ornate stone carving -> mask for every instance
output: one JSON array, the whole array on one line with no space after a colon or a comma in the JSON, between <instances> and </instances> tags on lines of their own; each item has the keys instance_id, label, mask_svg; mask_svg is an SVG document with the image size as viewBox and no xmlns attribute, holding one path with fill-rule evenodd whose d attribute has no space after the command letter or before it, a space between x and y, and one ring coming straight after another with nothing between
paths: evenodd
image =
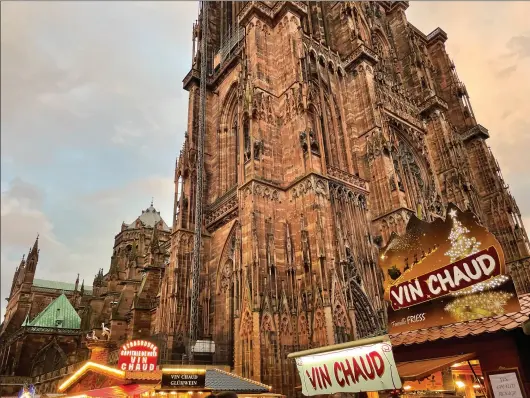
<instances>
[{"instance_id":1,"label":"ornate stone carving","mask_svg":"<svg viewBox=\"0 0 530 398\"><path fill-rule=\"evenodd\" d=\"M330 197L334 200L353 203L357 206L363 209L366 207L366 198L364 194L356 192L350 189L346 186L338 182L333 181L329 183L329 187Z\"/></svg>"},{"instance_id":2,"label":"ornate stone carving","mask_svg":"<svg viewBox=\"0 0 530 398\"><path fill-rule=\"evenodd\" d=\"M437 110L444 111L448 110L448 106L446 102L435 94L432 94L426 101L420 105L420 113L424 115L427 115L432 112Z\"/></svg>"},{"instance_id":3,"label":"ornate stone carving","mask_svg":"<svg viewBox=\"0 0 530 398\"><path fill-rule=\"evenodd\" d=\"M209 230L213 230L213 224L218 222L225 217L233 213L237 216L238 203L237 194L235 187L232 187L225 195L220 198L210 206L206 214L205 220L206 222L206 226ZM221 225L217 225L217 229L218 227Z\"/></svg>"},{"instance_id":4,"label":"ornate stone carving","mask_svg":"<svg viewBox=\"0 0 530 398\"><path fill-rule=\"evenodd\" d=\"M354 68L361 62L364 60L371 64L375 64L379 62L379 58L376 53L365 45L361 44L343 61L343 69L348 70Z\"/></svg>"},{"instance_id":5,"label":"ornate stone carving","mask_svg":"<svg viewBox=\"0 0 530 398\"><path fill-rule=\"evenodd\" d=\"M356 187L362 188L364 190L368 190L367 182L359 177L348 173L340 169L328 166L328 174L332 177L336 179L340 180Z\"/></svg>"},{"instance_id":6,"label":"ornate stone carving","mask_svg":"<svg viewBox=\"0 0 530 398\"><path fill-rule=\"evenodd\" d=\"M243 193L243 198L246 199L250 195L254 194L254 195L268 199L272 201L280 201L280 192L279 190L268 185L263 184L256 181L252 181L244 187L242 191Z\"/></svg>"},{"instance_id":7,"label":"ornate stone carving","mask_svg":"<svg viewBox=\"0 0 530 398\"><path fill-rule=\"evenodd\" d=\"M223 265L221 272L220 279L220 286L222 291L226 292L230 288L232 281L233 266L233 262L231 260L227 260Z\"/></svg>"},{"instance_id":8,"label":"ornate stone carving","mask_svg":"<svg viewBox=\"0 0 530 398\"><path fill-rule=\"evenodd\" d=\"M310 175L297 184L292 188L292 199L295 199L304 195L309 192L313 192L318 195L321 195L327 198L328 196L328 185L327 181L321 178L314 175Z\"/></svg>"},{"instance_id":9,"label":"ornate stone carving","mask_svg":"<svg viewBox=\"0 0 530 398\"><path fill-rule=\"evenodd\" d=\"M240 329L240 336L244 338L252 336L253 324L251 313L247 310L248 311L245 311L241 320Z\"/></svg>"},{"instance_id":10,"label":"ornate stone carving","mask_svg":"<svg viewBox=\"0 0 530 398\"><path fill-rule=\"evenodd\" d=\"M254 150L254 159L256 160L260 160L263 152L264 146L263 140L255 140L253 144Z\"/></svg>"},{"instance_id":11,"label":"ornate stone carving","mask_svg":"<svg viewBox=\"0 0 530 398\"><path fill-rule=\"evenodd\" d=\"M317 140L315 132L311 129L309 131L309 138L311 151L318 154L319 153L319 149Z\"/></svg>"},{"instance_id":12,"label":"ornate stone carving","mask_svg":"<svg viewBox=\"0 0 530 398\"><path fill-rule=\"evenodd\" d=\"M377 104L381 106L386 110L406 121L419 129L423 128L420 118L420 111L416 105L410 100L410 97L401 92L396 86L391 87L378 83L375 85L376 91Z\"/></svg>"}]
</instances>

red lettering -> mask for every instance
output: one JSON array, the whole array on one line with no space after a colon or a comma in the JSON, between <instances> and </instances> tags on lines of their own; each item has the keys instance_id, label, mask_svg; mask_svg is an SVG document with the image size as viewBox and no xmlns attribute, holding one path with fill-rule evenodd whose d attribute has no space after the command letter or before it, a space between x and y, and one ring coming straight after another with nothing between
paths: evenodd
<instances>
[{"instance_id":1,"label":"red lettering","mask_svg":"<svg viewBox=\"0 0 530 398\"><path fill-rule=\"evenodd\" d=\"M369 356L366 356L366 361L369 365L369 368L370 372L368 371L365 363L363 358L361 356L360 358L361 364L366 375L372 380L375 378L375 373L372 362Z\"/></svg>"},{"instance_id":2,"label":"red lettering","mask_svg":"<svg viewBox=\"0 0 530 398\"><path fill-rule=\"evenodd\" d=\"M309 374L309 373L306 369L306 374L314 389L316 390L316 381L313 380ZM314 367L313 369L313 374L314 372Z\"/></svg>"},{"instance_id":3,"label":"red lettering","mask_svg":"<svg viewBox=\"0 0 530 398\"><path fill-rule=\"evenodd\" d=\"M327 384L328 382L330 387L332 384L328 369L326 365L324 364L323 363L323 367L319 367L320 373L320 377L322 380L323 388L327 388L328 384Z\"/></svg>"},{"instance_id":4,"label":"red lettering","mask_svg":"<svg viewBox=\"0 0 530 398\"><path fill-rule=\"evenodd\" d=\"M342 387L344 387L345 383L345 378L339 379L339 375L338 372L341 371L342 373L342 367L340 362L335 362L334 365L334 370L335 378L338 384Z\"/></svg>"},{"instance_id":5,"label":"red lettering","mask_svg":"<svg viewBox=\"0 0 530 398\"><path fill-rule=\"evenodd\" d=\"M320 368L316 367L313 367L312 372L314 377L316 376L317 381L320 389L322 389L322 385L319 372L318 369Z\"/></svg>"},{"instance_id":6,"label":"red lettering","mask_svg":"<svg viewBox=\"0 0 530 398\"><path fill-rule=\"evenodd\" d=\"M342 364L342 368L345 379L347 384L350 385L350 380L349 382L348 377L352 377L351 378L354 384L355 382L355 380L354 375L349 362L346 358L345 360L346 366L343 362Z\"/></svg>"},{"instance_id":7,"label":"red lettering","mask_svg":"<svg viewBox=\"0 0 530 398\"><path fill-rule=\"evenodd\" d=\"M383 359L380 354L376 351L372 351L369 355L371 359L374 369L375 367L375 372L377 373L378 377L381 377L385 372L385 365ZM375 360L377 359L378 361Z\"/></svg>"},{"instance_id":8,"label":"red lettering","mask_svg":"<svg viewBox=\"0 0 530 398\"><path fill-rule=\"evenodd\" d=\"M362 376L366 381L367 379L360 367L355 358L352 358L355 375L355 378L356 382L359 382L359 377Z\"/></svg>"}]
</instances>

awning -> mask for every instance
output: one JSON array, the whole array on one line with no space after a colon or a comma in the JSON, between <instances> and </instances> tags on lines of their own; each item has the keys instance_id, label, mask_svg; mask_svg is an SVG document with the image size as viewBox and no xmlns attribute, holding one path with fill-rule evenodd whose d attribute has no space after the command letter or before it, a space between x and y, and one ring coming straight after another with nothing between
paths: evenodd
<instances>
[{"instance_id":1,"label":"awning","mask_svg":"<svg viewBox=\"0 0 530 398\"><path fill-rule=\"evenodd\" d=\"M130 385L123 385L93 390L86 391L81 393L76 393L67 396L83 397L112 398L123 398L140 396L142 393L153 390L156 385L128 384Z\"/></svg>"},{"instance_id":2,"label":"awning","mask_svg":"<svg viewBox=\"0 0 530 398\"><path fill-rule=\"evenodd\" d=\"M403 381L407 381L420 380L431 375L432 374L443 369L447 368L456 363L462 362L476 358L476 353L469 353L455 356L435 358L416 361L405 362L397 363L397 369L400 376Z\"/></svg>"}]
</instances>

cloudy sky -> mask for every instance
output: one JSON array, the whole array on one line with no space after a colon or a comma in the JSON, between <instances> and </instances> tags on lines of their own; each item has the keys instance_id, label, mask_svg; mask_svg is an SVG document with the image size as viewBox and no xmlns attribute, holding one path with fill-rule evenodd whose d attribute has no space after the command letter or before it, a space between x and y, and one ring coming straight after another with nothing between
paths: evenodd
<instances>
[{"instance_id":1,"label":"cloudy sky","mask_svg":"<svg viewBox=\"0 0 530 398\"><path fill-rule=\"evenodd\" d=\"M89 285L98 268L108 269L114 236L119 230L122 221L131 222L150 204L151 196L167 223L171 224L174 163L182 142L186 124L187 96L180 83L190 67L191 31L198 7L196 2L40 2L4 1L1 5L1 290L3 312L15 267L40 233L41 254L36 277L74 282L78 271ZM525 171L530 141L530 29L524 17L530 15L530 2L431 2L411 2L408 18L427 34L439 25L449 34L447 47L468 90L479 122L491 131L490 144L530 227L530 180Z\"/></svg>"}]
</instances>

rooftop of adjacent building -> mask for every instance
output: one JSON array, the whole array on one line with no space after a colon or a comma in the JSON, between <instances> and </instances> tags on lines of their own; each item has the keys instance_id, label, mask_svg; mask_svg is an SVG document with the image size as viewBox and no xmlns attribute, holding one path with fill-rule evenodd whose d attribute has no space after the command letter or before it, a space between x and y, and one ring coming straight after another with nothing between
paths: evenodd
<instances>
[{"instance_id":1,"label":"rooftop of adjacent building","mask_svg":"<svg viewBox=\"0 0 530 398\"><path fill-rule=\"evenodd\" d=\"M73 283L40 279L34 279L33 284L34 287L59 290L63 291L67 291L67 292L75 290L75 284ZM84 292L89 295L92 294L92 286L84 286ZM80 288L78 285L78 291Z\"/></svg>"},{"instance_id":2,"label":"rooftop of adjacent building","mask_svg":"<svg viewBox=\"0 0 530 398\"><path fill-rule=\"evenodd\" d=\"M166 231L170 231L170 229L160 215L160 212L156 210L153 204L152 200L150 206L146 209L142 211L141 216L137 217L135 221L129 224L124 222L125 229L136 229L139 220L144 226L149 228L153 228L161 222L162 222L162 230Z\"/></svg>"},{"instance_id":3,"label":"rooftop of adjacent building","mask_svg":"<svg viewBox=\"0 0 530 398\"><path fill-rule=\"evenodd\" d=\"M31 321L27 318L22 326L34 327L49 328L80 329L81 319L72 305L64 293L63 293L53 301Z\"/></svg>"},{"instance_id":4,"label":"rooftop of adjacent building","mask_svg":"<svg viewBox=\"0 0 530 398\"><path fill-rule=\"evenodd\" d=\"M438 326L398 333L390 335L393 346L417 344L433 341L440 339L447 339L456 337L460 338L470 336L474 336L486 333L493 333L502 330L507 331L523 327L526 323L530 321L530 293L519 296L521 310L517 312L488 317L462 322L453 323L448 325Z\"/></svg>"}]
</instances>

